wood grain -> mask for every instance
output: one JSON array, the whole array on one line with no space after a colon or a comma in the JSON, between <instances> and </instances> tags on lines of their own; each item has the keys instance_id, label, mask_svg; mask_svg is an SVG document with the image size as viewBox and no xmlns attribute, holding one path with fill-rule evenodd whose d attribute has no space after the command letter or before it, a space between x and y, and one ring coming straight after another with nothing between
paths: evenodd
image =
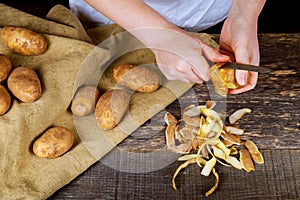
<instances>
[{"instance_id":1,"label":"wood grain","mask_svg":"<svg viewBox=\"0 0 300 200\"><path fill-rule=\"evenodd\" d=\"M238 95L231 95L221 101L226 101L226 116L228 116L237 109L247 107L253 111L242 119L235 125L245 130L245 137L254 141L260 149L300 149L300 139L298 135L300 128L300 98L300 65L299 67L300 59L300 34L268 34L259 36L261 52L261 66L267 67L273 70L270 74L259 74L258 83L254 90ZM169 111L179 119L183 108L188 105L197 103L201 105L211 98L217 99L216 95L209 92L207 85L196 85L178 100L173 103L135 132L119 145L119 148L131 151L152 151L163 147L165 143L164 134L164 127L163 116L166 111Z\"/></svg>"},{"instance_id":2,"label":"wood grain","mask_svg":"<svg viewBox=\"0 0 300 200\"><path fill-rule=\"evenodd\" d=\"M176 179L178 190L173 190L171 181L173 173L180 163L176 162L160 170L152 172L139 174L121 172L113 169L99 162L69 184L55 193L49 200L68 199L103 199L107 200L118 199L126 199L130 200L143 199L147 200L154 199L227 199L237 200L260 199L299 199L300 195L300 184L298 180L300 172L299 150L264 150L265 164L256 167L256 171L248 173L244 171L226 167L219 165L217 169L220 177L220 184L214 194L207 198L203 195L214 183L214 178L211 174L208 178L201 175L198 165L192 165L182 171ZM126 163L130 166L130 160Z\"/></svg>"},{"instance_id":3,"label":"wood grain","mask_svg":"<svg viewBox=\"0 0 300 200\"><path fill-rule=\"evenodd\" d=\"M300 168L300 141L299 137L300 123L300 107L299 103L300 89L300 72L299 68L300 58L300 34L265 34L259 35L261 54L261 66L270 67L273 71L269 74L260 74L256 88L249 92L238 95L233 95L226 98L226 107L225 111L227 115L239 108L246 107L251 108L252 112L239 121L237 125L245 130L245 136L255 142L262 151L265 160L265 164L257 166L255 172L248 173L219 165L216 169L219 173L221 182L218 188L212 196L206 198L203 194L214 184L214 178L210 176L206 178L200 175L200 171L198 165L193 165L182 171L176 179L178 190L174 191L171 186L172 175L181 162L175 161L161 169L145 173L127 173L108 167L100 161L94 165L88 170L69 184L55 193L49 200L60 199L239 199L300 199L300 184L299 180ZM182 97L171 104L163 111L150 120L125 140L117 146L118 150L125 152L133 152L147 155L152 152L157 152L165 148L164 129L165 125L162 118L166 110L180 118L182 108L192 102L202 104L211 98L217 98L214 94L210 93L206 85L196 85ZM121 161L116 159L117 164L130 168L136 165L130 159ZM148 164L157 162L157 160L148 160ZM140 161L147 164L146 160ZM223 99L217 99L222 103Z\"/></svg>"}]
</instances>

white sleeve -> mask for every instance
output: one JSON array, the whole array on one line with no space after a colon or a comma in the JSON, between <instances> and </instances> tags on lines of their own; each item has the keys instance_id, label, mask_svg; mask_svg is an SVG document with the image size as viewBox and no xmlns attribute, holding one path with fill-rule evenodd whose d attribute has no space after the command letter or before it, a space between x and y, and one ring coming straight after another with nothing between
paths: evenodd
<instances>
[{"instance_id":1,"label":"white sleeve","mask_svg":"<svg viewBox=\"0 0 300 200\"><path fill-rule=\"evenodd\" d=\"M90 28L98 26L102 26L114 23L109 19L107 18L99 12L82 0L69 0L69 5L72 12L78 17L85 27Z\"/></svg>"},{"instance_id":2,"label":"white sleeve","mask_svg":"<svg viewBox=\"0 0 300 200\"><path fill-rule=\"evenodd\" d=\"M232 0L168 0L144 0L147 4L163 16L170 22L175 25L182 28L193 31L198 31L203 30L212 26L222 21L227 17L230 7L232 3ZM70 8L79 18L86 26L101 26L113 23L112 21L104 16L100 13L95 10L90 6L82 0L69 0Z\"/></svg>"}]
</instances>

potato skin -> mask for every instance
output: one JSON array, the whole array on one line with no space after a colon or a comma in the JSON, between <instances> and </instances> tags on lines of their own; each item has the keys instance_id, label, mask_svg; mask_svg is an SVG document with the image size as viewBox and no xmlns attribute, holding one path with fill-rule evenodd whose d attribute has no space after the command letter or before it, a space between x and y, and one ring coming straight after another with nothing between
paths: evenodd
<instances>
[{"instance_id":1,"label":"potato skin","mask_svg":"<svg viewBox=\"0 0 300 200\"><path fill-rule=\"evenodd\" d=\"M8 78L7 83L9 89L15 97L22 101L23 102L33 102L40 98L42 94L42 90L40 81L36 73L33 69L26 67L20 66L22 67L17 67L13 69Z\"/></svg>"},{"instance_id":2,"label":"potato skin","mask_svg":"<svg viewBox=\"0 0 300 200\"><path fill-rule=\"evenodd\" d=\"M39 55L45 52L48 46L46 41L44 37L40 34L25 28L13 26L4 26L1 32L1 37L2 43L6 45L10 50L21 55L30 56L35 55Z\"/></svg>"},{"instance_id":3,"label":"potato skin","mask_svg":"<svg viewBox=\"0 0 300 200\"><path fill-rule=\"evenodd\" d=\"M96 106L95 113L96 118L98 126L103 129L106 130L116 127L121 120L127 109L129 104L129 98L128 94L124 91L123 90L115 89L116 90L111 90L104 93L99 99Z\"/></svg>"},{"instance_id":4,"label":"potato skin","mask_svg":"<svg viewBox=\"0 0 300 200\"><path fill-rule=\"evenodd\" d=\"M36 140L35 141L33 145L33 153L37 156L43 158L56 158L62 155L68 151L70 150L74 143L74 135L68 128L61 126L56 126L51 128L44 132L42 136Z\"/></svg>"},{"instance_id":5,"label":"potato skin","mask_svg":"<svg viewBox=\"0 0 300 200\"><path fill-rule=\"evenodd\" d=\"M94 112L96 104L99 98L100 94L100 93L97 87L91 86L83 86L77 90L75 95L72 101L71 108L72 113L75 115L80 116L84 116Z\"/></svg>"},{"instance_id":6,"label":"potato skin","mask_svg":"<svg viewBox=\"0 0 300 200\"><path fill-rule=\"evenodd\" d=\"M127 64L122 64L113 68L113 71L112 76L115 81L120 84L128 88L137 92L153 92L157 90L160 87L161 83L161 79L159 75L155 72L147 68L142 66L138 66Z\"/></svg>"},{"instance_id":7,"label":"potato skin","mask_svg":"<svg viewBox=\"0 0 300 200\"><path fill-rule=\"evenodd\" d=\"M0 85L0 115L2 115L6 113L9 109L11 104L11 98L8 92L4 86Z\"/></svg>"},{"instance_id":8,"label":"potato skin","mask_svg":"<svg viewBox=\"0 0 300 200\"><path fill-rule=\"evenodd\" d=\"M10 60L7 56L0 54L0 83L4 81L8 76L11 70L12 66L12 64Z\"/></svg>"}]
</instances>

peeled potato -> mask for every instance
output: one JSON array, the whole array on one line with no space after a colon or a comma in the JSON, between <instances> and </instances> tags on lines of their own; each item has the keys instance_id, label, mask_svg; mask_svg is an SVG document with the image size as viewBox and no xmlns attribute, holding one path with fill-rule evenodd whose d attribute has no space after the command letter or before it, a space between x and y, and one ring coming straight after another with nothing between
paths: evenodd
<instances>
[{"instance_id":1,"label":"peeled potato","mask_svg":"<svg viewBox=\"0 0 300 200\"><path fill-rule=\"evenodd\" d=\"M112 75L113 79L118 83L128 88L137 92L153 92L157 90L160 87L161 83L161 79L159 75L155 72L143 66L138 66L127 64L122 64L115 67L114 67Z\"/></svg>"},{"instance_id":2,"label":"peeled potato","mask_svg":"<svg viewBox=\"0 0 300 200\"><path fill-rule=\"evenodd\" d=\"M1 32L1 37L2 43L6 45L10 50L21 55L27 55L25 56L35 55L39 55L45 52L47 48L47 43L44 37L40 34L25 28L13 26L4 26Z\"/></svg>"},{"instance_id":3,"label":"peeled potato","mask_svg":"<svg viewBox=\"0 0 300 200\"><path fill-rule=\"evenodd\" d=\"M51 128L44 132L42 136L35 141L33 145L33 151L36 156L43 158L56 158L62 155L68 151L70 150L73 145L74 141L74 135L68 128L61 126L57 126Z\"/></svg>"},{"instance_id":4,"label":"peeled potato","mask_svg":"<svg viewBox=\"0 0 300 200\"><path fill-rule=\"evenodd\" d=\"M115 90L111 90L104 93L99 99L96 106L95 113L96 118L98 126L103 129L106 130L116 127L121 120L127 109L129 104L129 97L128 95L125 91L117 89Z\"/></svg>"},{"instance_id":5,"label":"peeled potato","mask_svg":"<svg viewBox=\"0 0 300 200\"><path fill-rule=\"evenodd\" d=\"M10 60L7 56L0 54L0 83L5 80L8 76L12 67L12 64Z\"/></svg>"},{"instance_id":6,"label":"peeled potato","mask_svg":"<svg viewBox=\"0 0 300 200\"><path fill-rule=\"evenodd\" d=\"M0 115L2 115L6 113L9 109L11 104L11 98L8 92L4 86L0 85Z\"/></svg>"},{"instance_id":7,"label":"peeled potato","mask_svg":"<svg viewBox=\"0 0 300 200\"><path fill-rule=\"evenodd\" d=\"M233 69L225 69L221 68L223 69L219 69L219 73L221 78L225 83L229 89L236 89L240 87L238 83L236 81L235 74L235 70Z\"/></svg>"},{"instance_id":8,"label":"peeled potato","mask_svg":"<svg viewBox=\"0 0 300 200\"><path fill-rule=\"evenodd\" d=\"M74 97L72 101L71 108L72 113L75 115L80 116L84 116L94 112L97 101L99 99L100 93L97 87L91 86L85 86L80 88L79 88Z\"/></svg>"},{"instance_id":9,"label":"peeled potato","mask_svg":"<svg viewBox=\"0 0 300 200\"><path fill-rule=\"evenodd\" d=\"M33 69L26 67L16 67L10 74L8 78L7 83L9 89L15 97L22 101L23 102L33 102L37 100L42 94L42 90L40 81L36 73Z\"/></svg>"},{"instance_id":10,"label":"peeled potato","mask_svg":"<svg viewBox=\"0 0 300 200\"><path fill-rule=\"evenodd\" d=\"M235 74L235 70L233 69L220 69L222 65L226 64L224 63L217 63L211 67L211 79L214 85L215 90L218 94L222 96L226 96L228 92L228 89L236 89L240 87L240 86L236 81Z\"/></svg>"}]
</instances>

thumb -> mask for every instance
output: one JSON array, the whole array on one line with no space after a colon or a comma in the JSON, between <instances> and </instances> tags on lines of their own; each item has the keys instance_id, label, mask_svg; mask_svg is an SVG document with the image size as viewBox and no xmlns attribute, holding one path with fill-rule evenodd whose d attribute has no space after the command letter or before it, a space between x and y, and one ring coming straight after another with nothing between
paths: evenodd
<instances>
[{"instance_id":1,"label":"thumb","mask_svg":"<svg viewBox=\"0 0 300 200\"><path fill-rule=\"evenodd\" d=\"M246 85L248 84L249 72L245 70L236 70L235 74L237 83L242 86ZM235 55L237 64L238 63L248 64L250 63L249 59L249 55L247 51L243 50L238 50L240 51L236 51Z\"/></svg>"},{"instance_id":2,"label":"thumb","mask_svg":"<svg viewBox=\"0 0 300 200\"><path fill-rule=\"evenodd\" d=\"M243 86L247 85L248 82L249 72L244 70L236 70L235 72L236 80L239 85Z\"/></svg>"}]
</instances>

